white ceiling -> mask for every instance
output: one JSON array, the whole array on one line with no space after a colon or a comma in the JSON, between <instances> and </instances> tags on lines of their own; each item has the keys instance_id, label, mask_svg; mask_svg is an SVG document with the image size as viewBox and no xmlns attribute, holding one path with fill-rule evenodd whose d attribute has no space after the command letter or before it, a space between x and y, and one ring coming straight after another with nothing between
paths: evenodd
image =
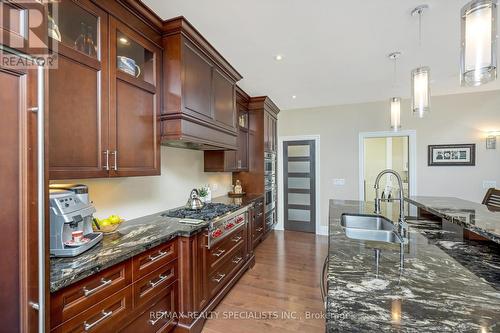
<instances>
[{"instance_id":1,"label":"white ceiling","mask_svg":"<svg viewBox=\"0 0 500 333\"><path fill-rule=\"evenodd\" d=\"M460 30L460 9L468 0L313 0L142 0L164 19L184 15L245 78L238 84L252 96L269 95L281 109L288 109L384 100L393 95L410 97L410 70L420 64L418 53L418 18L409 15L413 8L426 2L431 8L423 16L423 41L422 64L431 66L432 94L437 95L500 89L500 79L479 88L461 88L459 84ZM398 67L398 88L393 88L393 64L386 58L387 54L396 50L403 52ZM285 58L279 62L273 58L279 53Z\"/></svg>"}]
</instances>

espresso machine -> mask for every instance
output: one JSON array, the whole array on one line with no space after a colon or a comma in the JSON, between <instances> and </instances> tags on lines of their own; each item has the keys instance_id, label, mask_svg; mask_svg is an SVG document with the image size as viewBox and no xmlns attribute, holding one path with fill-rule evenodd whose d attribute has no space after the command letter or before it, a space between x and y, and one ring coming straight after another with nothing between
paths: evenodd
<instances>
[{"instance_id":1,"label":"espresso machine","mask_svg":"<svg viewBox=\"0 0 500 333\"><path fill-rule=\"evenodd\" d=\"M100 242L103 237L102 233L93 231L92 225L93 221L93 214L96 212L95 208L88 199L88 188L84 185L56 185L50 185L49 193L50 209L50 255L56 257L74 257L88 250Z\"/></svg>"}]
</instances>

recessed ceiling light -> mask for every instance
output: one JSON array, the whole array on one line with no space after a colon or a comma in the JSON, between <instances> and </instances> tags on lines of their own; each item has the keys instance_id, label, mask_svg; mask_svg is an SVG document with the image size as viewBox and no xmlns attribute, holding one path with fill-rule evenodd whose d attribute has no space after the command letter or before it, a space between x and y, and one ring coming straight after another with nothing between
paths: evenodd
<instances>
[{"instance_id":1,"label":"recessed ceiling light","mask_svg":"<svg viewBox=\"0 0 500 333\"><path fill-rule=\"evenodd\" d=\"M279 54L275 56L275 60L279 61L283 60L283 55L282 55Z\"/></svg>"},{"instance_id":2,"label":"recessed ceiling light","mask_svg":"<svg viewBox=\"0 0 500 333\"><path fill-rule=\"evenodd\" d=\"M129 45L129 43L130 43L128 39L124 37L120 37L119 40L121 44L125 45Z\"/></svg>"},{"instance_id":3,"label":"recessed ceiling light","mask_svg":"<svg viewBox=\"0 0 500 333\"><path fill-rule=\"evenodd\" d=\"M298 97L296 95L292 95L292 99L296 99Z\"/></svg>"}]
</instances>

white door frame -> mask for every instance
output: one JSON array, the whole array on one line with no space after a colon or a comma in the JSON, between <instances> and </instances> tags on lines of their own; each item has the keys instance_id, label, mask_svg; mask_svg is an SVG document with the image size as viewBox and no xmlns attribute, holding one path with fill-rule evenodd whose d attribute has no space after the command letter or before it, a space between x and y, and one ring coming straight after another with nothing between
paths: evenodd
<instances>
[{"instance_id":1,"label":"white door frame","mask_svg":"<svg viewBox=\"0 0 500 333\"><path fill-rule=\"evenodd\" d=\"M405 130L396 132L390 131L368 132L360 132L359 135L359 200L364 201L364 164L365 160L364 155L364 139L367 138L394 137L400 137L407 136L409 139L408 155L409 159L409 184L410 190L409 195L413 196L417 195L417 172L416 168L417 164L417 141L416 130Z\"/></svg>"},{"instance_id":2,"label":"white door frame","mask_svg":"<svg viewBox=\"0 0 500 333\"><path fill-rule=\"evenodd\" d=\"M278 221L275 227L276 230L284 230L284 195L283 172L283 143L287 141L315 140L315 170L316 204L316 213L315 230L316 234L327 235L328 233L328 226L321 226L321 214L320 177L320 135L299 135L297 136L282 136L278 137L278 177L277 181L278 185Z\"/></svg>"}]
</instances>

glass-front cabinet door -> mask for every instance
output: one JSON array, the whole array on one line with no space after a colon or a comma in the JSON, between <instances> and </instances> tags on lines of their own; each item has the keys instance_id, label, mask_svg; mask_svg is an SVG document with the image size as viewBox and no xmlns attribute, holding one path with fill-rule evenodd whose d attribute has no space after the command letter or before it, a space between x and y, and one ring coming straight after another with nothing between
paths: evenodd
<instances>
[{"instance_id":1,"label":"glass-front cabinet door","mask_svg":"<svg viewBox=\"0 0 500 333\"><path fill-rule=\"evenodd\" d=\"M111 85L110 118L113 123L110 127L110 137L112 176L156 175L160 173L159 164L159 144L160 140L159 131L160 86L159 82L160 74L161 49L147 39L118 20L110 17L110 51Z\"/></svg>"},{"instance_id":2,"label":"glass-front cabinet door","mask_svg":"<svg viewBox=\"0 0 500 333\"><path fill-rule=\"evenodd\" d=\"M108 14L89 0L63 0L54 2L49 5L49 21L48 34L52 45L52 49L57 55L57 67L49 71L49 124L50 128L49 137L50 141L49 154L50 178L55 179L107 177L109 169L108 157L109 91L108 44Z\"/></svg>"},{"instance_id":3,"label":"glass-front cabinet door","mask_svg":"<svg viewBox=\"0 0 500 333\"><path fill-rule=\"evenodd\" d=\"M96 59L101 59L102 50L101 49L102 41L105 37L102 34L106 28L103 24L107 24L106 19L102 20L103 13L94 5L88 1L82 1L65 0L61 1L49 3L48 34L53 44L57 45L56 51L67 55L75 55L70 51L75 51L82 55Z\"/></svg>"}]
</instances>

